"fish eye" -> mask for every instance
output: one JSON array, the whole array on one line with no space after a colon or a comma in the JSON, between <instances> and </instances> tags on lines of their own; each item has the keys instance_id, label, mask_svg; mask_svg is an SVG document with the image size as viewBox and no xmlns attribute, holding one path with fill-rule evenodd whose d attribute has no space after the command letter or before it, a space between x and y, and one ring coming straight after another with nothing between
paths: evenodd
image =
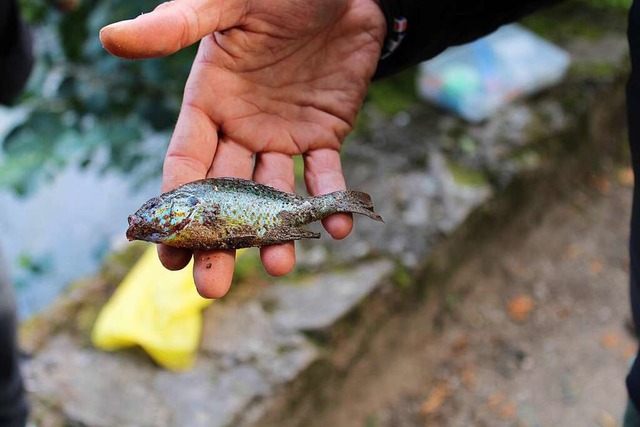
<instances>
[{"instance_id":1,"label":"fish eye","mask_svg":"<svg viewBox=\"0 0 640 427\"><path fill-rule=\"evenodd\" d=\"M153 198L147 201L143 207L144 208L152 210L156 208L160 205L160 200L156 197L157 198Z\"/></svg>"},{"instance_id":2,"label":"fish eye","mask_svg":"<svg viewBox=\"0 0 640 427\"><path fill-rule=\"evenodd\" d=\"M190 206L195 206L199 203L199 199L194 196L190 196L187 201Z\"/></svg>"}]
</instances>

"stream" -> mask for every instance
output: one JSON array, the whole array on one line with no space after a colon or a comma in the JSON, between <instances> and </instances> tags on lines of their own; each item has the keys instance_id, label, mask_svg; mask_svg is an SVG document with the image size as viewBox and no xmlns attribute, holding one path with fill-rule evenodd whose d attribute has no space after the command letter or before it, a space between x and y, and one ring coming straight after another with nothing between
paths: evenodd
<instances>
[{"instance_id":1,"label":"stream","mask_svg":"<svg viewBox=\"0 0 640 427\"><path fill-rule=\"evenodd\" d=\"M39 186L35 192L26 196L18 196L6 188L0 188L0 246L4 260L4 268L8 268L17 296L19 316L24 319L45 308L72 282L95 273L105 255L127 243L125 236L128 215L135 211L144 201L157 194L160 187L160 177L137 187L132 185L132 177L111 170L103 171L99 160L84 168L72 163L51 181ZM1 109L0 114L0 138L2 138L13 121L19 119L20 110Z\"/></svg>"}]
</instances>

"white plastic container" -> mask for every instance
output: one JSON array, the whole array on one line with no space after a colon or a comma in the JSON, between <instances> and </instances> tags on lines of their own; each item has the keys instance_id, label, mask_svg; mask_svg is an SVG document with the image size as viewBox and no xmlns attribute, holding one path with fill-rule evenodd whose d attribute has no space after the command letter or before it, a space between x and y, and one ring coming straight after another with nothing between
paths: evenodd
<instances>
[{"instance_id":1,"label":"white plastic container","mask_svg":"<svg viewBox=\"0 0 640 427\"><path fill-rule=\"evenodd\" d=\"M421 64L417 83L419 95L423 98L454 112L471 122L478 122L491 116L500 108L513 100L559 82L565 74L570 62L569 54L563 50L516 24L512 24L501 28L492 34L468 44L448 49L438 56Z\"/></svg>"}]
</instances>

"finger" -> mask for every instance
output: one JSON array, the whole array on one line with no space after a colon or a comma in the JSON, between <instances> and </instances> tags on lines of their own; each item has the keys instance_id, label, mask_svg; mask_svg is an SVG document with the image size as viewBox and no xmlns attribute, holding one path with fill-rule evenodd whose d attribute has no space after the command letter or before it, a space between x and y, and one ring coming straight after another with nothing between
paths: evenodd
<instances>
[{"instance_id":1,"label":"finger","mask_svg":"<svg viewBox=\"0 0 640 427\"><path fill-rule=\"evenodd\" d=\"M222 31L241 24L248 4L247 0L178 0L164 3L160 5L152 12L143 14L132 20L121 21L104 27L100 32L100 39L105 49L114 55L126 58L137 59L166 56L194 43L215 31Z\"/></svg>"},{"instance_id":2,"label":"finger","mask_svg":"<svg viewBox=\"0 0 640 427\"><path fill-rule=\"evenodd\" d=\"M253 177L255 181L288 192L294 192L294 186L293 160L290 155L279 153L271 152L269 153L261 153L257 158ZM294 242L288 242L284 244L263 247L260 249L261 259L266 271L273 276L282 276L291 272L295 265L295 247Z\"/></svg>"},{"instance_id":3,"label":"finger","mask_svg":"<svg viewBox=\"0 0 640 427\"><path fill-rule=\"evenodd\" d=\"M190 250L172 247L166 245L160 244L157 247L158 257L163 266L167 269L172 271L181 270L189 264L192 256L192 251Z\"/></svg>"},{"instance_id":4,"label":"finger","mask_svg":"<svg viewBox=\"0 0 640 427\"><path fill-rule=\"evenodd\" d=\"M254 159L252 151L236 142L223 137L219 142L213 161L207 175L209 177L235 177L247 179L251 178L253 169Z\"/></svg>"},{"instance_id":5,"label":"finger","mask_svg":"<svg viewBox=\"0 0 640 427\"><path fill-rule=\"evenodd\" d=\"M228 291L232 282L235 263L235 250L218 250L216 251L194 251L194 281L199 294L207 298L218 298L224 296ZM253 153L241 145L229 140L221 139L218 145L215 158L206 177L215 177L230 176L248 179L251 178L253 166Z\"/></svg>"},{"instance_id":6,"label":"finger","mask_svg":"<svg viewBox=\"0 0 640 427\"><path fill-rule=\"evenodd\" d=\"M163 192L169 191L185 183L204 178L213 160L218 140L216 127L209 117L201 110L190 104L184 102L164 161L162 189ZM178 270L184 268L189 262L191 258L191 251L159 244L158 251L160 262L169 270Z\"/></svg>"},{"instance_id":7,"label":"finger","mask_svg":"<svg viewBox=\"0 0 640 427\"><path fill-rule=\"evenodd\" d=\"M194 251L194 260L193 275L195 284L199 294L205 298L219 298L225 295L228 291L232 282L235 263L236 250L218 250L216 251Z\"/></svg>"},{"instance_id":8,"label":"finger","mask_svg":"<svg viewBox=\"0 0 640 427\"><path fill-rule=\"evenodd\" d=\"M179 117L164 160L162 188L163 192L169 191L179 186L192 181L205 178L213 162L218 146L217 126L204 111L191 104L183 103Z\"/></svg>"},{"instance_id":9,"label":"finger","mask_svg":"<svg viewBox=\"0 0 640 427\"><path fill-rule=\"evenodd\" d=\"M346 189L346 184L343 176L339 152L331 149L321 149L308 152L304 157L305 172L304 175L307 188L311 195L320 195ZM350 233L353 227L353 222L352 215L347 213L336 213L322 220L323 226L334 239L343 239Z\"/></svg>"}]
</instances>

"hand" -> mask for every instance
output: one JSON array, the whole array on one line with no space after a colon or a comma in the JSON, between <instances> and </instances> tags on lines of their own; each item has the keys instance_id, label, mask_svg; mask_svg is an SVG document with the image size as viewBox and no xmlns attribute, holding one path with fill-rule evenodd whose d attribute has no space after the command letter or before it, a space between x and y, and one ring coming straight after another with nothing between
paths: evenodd
<instances>
[{"instance_id":1,"label":"hand","mask_svg":"<svg viewBox=\"0 0 640 427\"><path fill-rule=\"evenodd\" d=\"M231 176L249 179L287 191L294 190L293 155L303 155L306 187L311 195L318 195L346 188L338 152L345 137L351 130L379 58L385 31L384 16L375 0L177 0L159 5L153 12L102 28L100 35L103 45L112 54L127 58L146 58L168 55L201 40L185 89L182 107L165 159L163 177L163 191L168 191L182 184L206 177ZM194 277L199 293L206 297L220 297L226 293L231 283L236 251L195 251ZM291 243L261 248L261 259L268 273L275 276L285 275L293 269L295 261L295 246ZM343 239L352 230L352 217L346 214L336 214L323 220L323 225L333 238ZM160 245L159 257L168 269L179 269L186 266L191 256L190 252Z\"/></svg>"}]
</instances>

